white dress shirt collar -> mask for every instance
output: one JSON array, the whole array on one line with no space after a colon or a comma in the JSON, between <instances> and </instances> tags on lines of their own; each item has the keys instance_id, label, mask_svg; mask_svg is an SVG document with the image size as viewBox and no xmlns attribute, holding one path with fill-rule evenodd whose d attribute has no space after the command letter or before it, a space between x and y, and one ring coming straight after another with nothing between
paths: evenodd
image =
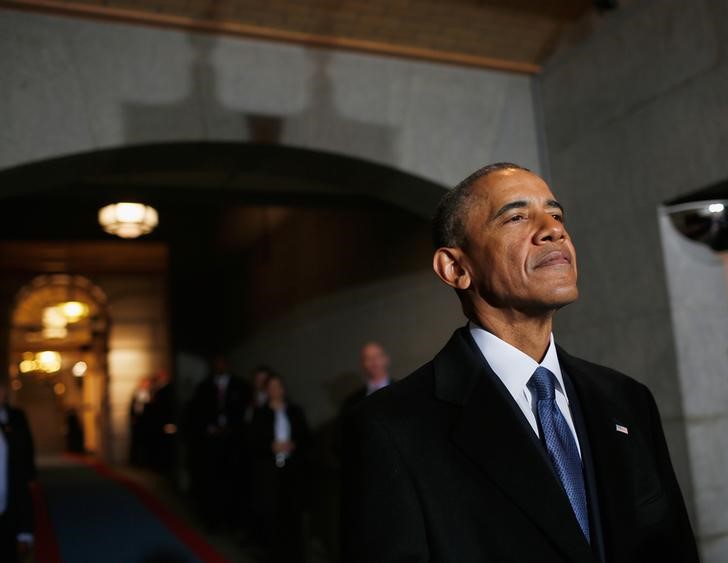
<instances>
[{"instance_id":1,"label":"white dress shirt collar","mask_svg":"<svg viewBox=\"0 0 728 563\"><path fill-rule=\"evenodd\" d=\"M523 393L527 388L527 384L537 367L541 366L550 370L557 379L556 392L561 394L568 401L564 388L563 378L558 359L553 334L550 335L549 346L545 355L540 364L523 352L474 323L469 321L469 330L475 341L489 365L514 398Z\"/></svg>"},{"instance_id":2,"label":"white dress shirt collar","mask_svg":"<svg viewBox=\"0 0 728 563\"><path fill-rule=\"evenodd\" d=\"M214 381L218 389L226 390L231 377L228 373L224 373L220 374L216 374L214 377Z\"/></svg>"},{"instance_id":3,"label":"white dress shirt collar","mask_svg":"<svg viewBox=\"0 0 728 563\"><path fill-rule=\"evenodd\" d=\"M505 386L536 435L540 435L536 413L537 407L536 397L532 394L527 384L537 367L542 366L550 370L554 375L557 381L555 388L555 402L565 419L571 431L581 455L581 450L573 419L571 415L568 397L565 392L563 377L556 351L553 335L551 334L547 351L540 364L526 354L470 321L469 326L470 332L488 364Z\"/></svg>"},{"instance_id":4,"label":"white dress shirt collar","mask_svg":"<svg viewBox=\"0 0 728 563\"><path fill-rule=\"evenodd\" d=\"M389 385L391 380L387 377L375 382L368 381L366 385L367 388L366 392L367 396Z\"/></svg>"}]
</instances>

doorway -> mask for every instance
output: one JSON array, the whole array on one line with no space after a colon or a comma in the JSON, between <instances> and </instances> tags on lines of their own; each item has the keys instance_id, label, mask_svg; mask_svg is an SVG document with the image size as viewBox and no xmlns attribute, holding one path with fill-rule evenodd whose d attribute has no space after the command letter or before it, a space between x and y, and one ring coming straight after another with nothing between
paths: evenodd
<instances>
[{"instance_id":1,"label":"doorway","mask_svg":"<svg viewBox=\"0 0 728 563\"><path fill-rule=\"evenodd\" d=\"M106 446L107 423L105 419L107 396L107 352L108 318L105 293L87 278L77 275L56 274L37 276L18 292L12 309L9 349L9 374L14 403L26 411L35 438L37 455L52 456L68 451L102 454Z\"/></svg>"}]
</instances>

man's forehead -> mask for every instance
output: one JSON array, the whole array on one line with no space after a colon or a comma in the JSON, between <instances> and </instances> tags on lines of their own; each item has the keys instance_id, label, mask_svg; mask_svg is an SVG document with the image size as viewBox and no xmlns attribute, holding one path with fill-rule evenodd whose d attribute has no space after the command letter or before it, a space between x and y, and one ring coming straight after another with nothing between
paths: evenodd
<instances>
[{"instance_id":1,"label":"man's forehead","mask_svg":"<svg viewBox=\"0 0 728 563\"><path fill-rule=\"evenodd\" d=\"M373 353L383 353L384 351L383 347L377 343L369 343L365 345L361 349L362 354Z\"/></svg>"},{"instance_id":2,"label":"man's forehead","mask_svg":"<svg viewBox=\"0 0 728 563\"><path fill-rule=\"evenodd\" d=\"M473 186L473 194L483 201L492 203L512 199L531 201L545 200L554 200L555 198L551 190L544 180L535 174L524 170L514 169L507 169L493 172L478 180Z\"/></svg>"}]
</instances>

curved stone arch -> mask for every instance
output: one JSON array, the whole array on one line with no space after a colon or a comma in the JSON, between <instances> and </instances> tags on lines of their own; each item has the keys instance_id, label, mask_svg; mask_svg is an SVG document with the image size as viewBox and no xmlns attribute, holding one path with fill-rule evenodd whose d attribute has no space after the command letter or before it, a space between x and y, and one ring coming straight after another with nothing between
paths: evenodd
<instances>
[{"instance_id":1,"label":"curved stone arch","mask_svg":"<svg viewBox=\"0 0 728 563\"><path fill-rule=\"evenodd\" d=\"M366 161L358 158L302 148L237 142L180 142L129 146L75 154L14 167L0 172L0 198L64 190L96 191L99 195L116 191L143 196L171 197L200 190L213 190L232 199L259 202L295 202L322 199L372 199L393 205L422 217L430 216L445 187L434 182L387 166Z\"/></svg>"},{"instance_id":2,"label":"curved stone arch","mask_svg":"<svg viewBox=\"0 0 728 563\"><path fill-rule=\"evenodd\" d=\"M11 308L13 323L17 319L13 317L19 309L41 289L58 288L67 299L86 299L92 301L97 312L99 320L102 324L102 329L107 330L110 316L108 310L108 298L104 291L87 277L76 274L43 274L33 278L18 290Z\"/></svg>"}]
</instances>

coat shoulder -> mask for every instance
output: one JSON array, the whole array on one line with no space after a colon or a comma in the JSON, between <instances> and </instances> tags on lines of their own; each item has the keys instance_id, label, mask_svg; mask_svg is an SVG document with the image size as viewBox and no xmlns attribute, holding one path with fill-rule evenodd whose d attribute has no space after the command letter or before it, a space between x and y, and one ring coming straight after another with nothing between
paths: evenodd
<instances>
[{"instance_id":1,"label":"coat shoulder","mask_svg":"<svg viewBox=\"0 0 728 563\"><path fill-rule=\"evenodd\" d=\"M620 397L651 394L648 388L642 383L630 376L610 367L599 364L571 355L559 347L558 352L560 362L570 376L574 378L585 378L605 394Z\"/></svg>"},{"instance_id":2,"label":"coat shoulder","mask_svg":"<svg viewBox=\"0 0 728 563\"><path fill-rule=\"evenodd\" d=\"M373 420L375 419L389 423L402 419L409 419L421 412L425 411L434 399L434 371L432 362L428 362L406 377L366 397L350 409L347 416L353 421Z\"/></svg>"}]
</instances>

